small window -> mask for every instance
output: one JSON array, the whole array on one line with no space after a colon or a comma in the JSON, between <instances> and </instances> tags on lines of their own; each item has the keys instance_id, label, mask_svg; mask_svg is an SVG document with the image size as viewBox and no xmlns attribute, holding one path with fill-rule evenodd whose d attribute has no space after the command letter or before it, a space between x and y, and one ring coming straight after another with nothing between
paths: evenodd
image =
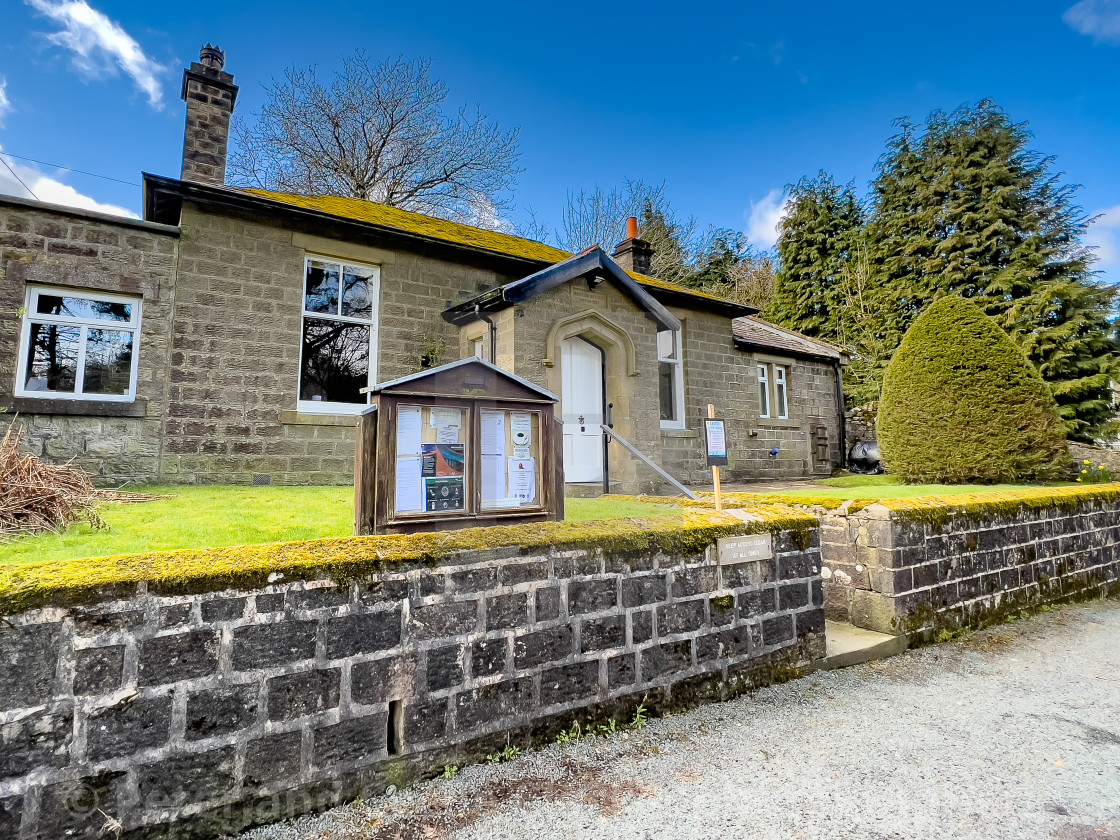
<instances>
[{"instance_id":1,"label":"small window","mask_svg":"<svg viewBox=\"0 0 1120 840\"><path fill-rule=\"evenodd\" d=\"M759 399L760 399L760 417L767 420L770 416L769 383L768 370L767 365L761 364L758 367Z\"/></svg>"},{"instance_id":2,"label":"small window","mask_svg":"<svg viewBox=\"0 0 1120 840\"><path fill-rule=\"evenodd\" d=\"M759 416L763 419L788 419L788 395L787 368L781 365L768 363L757 364L759 392Z\"/></svg>"},{"instance_id":3,"label":"small window","mask_svg":"<svg viewBox=\"0 0 1120 840\"><path fill-rule=\"evenodd\" d=\"M788 419L787 393L786 386L786 372L784 368L775 366L774 371L775 406L777 417L783 419Z\"/></svg>"},{"instance_id":4,"label":"small window","mask_svg":"<svg viewBox=\"0 0 1120 840\"><path fill-rule=\"evenodd\" d=\"M108 401L134 401L136 389L141 298L98 292L67 290L42 286L28 286L26 312L22 322L15 395L27 397Z\"/></svg>"},{"instance_id":5,"label":"small window","mask_svg":"<svg viewBox=\"0 0 1120 840\"><path fill-rule=\"evenodd\" d=\"M472 346L472 355L477 358L485 360L485 342L483 336L472 340L471 344Z\"/></svg>"},{"instance_id":6,"label":"small window","mask_svg":"<svg viewBox=\"0 0 1120 840\"><path fill-rule=\"evenodd\" d=\"M659 393L661 428L683 429L685 425L684 420L684 387L683 364L681 348L681 331L661 330L657 334L659 373Z\"/></svg>"},{"instance_id":7,"label":"small window","mask_svg":"<svg viewBox=\"0 0 1120 840\"><path fill-rule=\"evenodd\" d=\"M377 267L337 262L318 257L308 257L305 262L302 335L298 408L302 411L326 413L358 413L370 400L361 390L373 384L376 373L377 333L377 304L379 293L379 271Z\"/></svg>"}]
</instances>

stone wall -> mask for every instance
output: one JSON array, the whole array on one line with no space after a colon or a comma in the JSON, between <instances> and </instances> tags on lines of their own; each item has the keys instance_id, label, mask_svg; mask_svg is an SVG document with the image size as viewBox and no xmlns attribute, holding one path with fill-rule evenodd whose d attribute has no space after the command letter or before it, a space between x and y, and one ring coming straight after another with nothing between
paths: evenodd
<instances>
[{"instance_id":1,"label":"stone wall","mask_svg":"<svg viewBox=\"0 0 1120 840\"><path fill-rule=\"evenodd\" d=\"M158 473L174 301L178 232L175 228L0 196L0 408L6 412L0 421L0 433L17 413L27 449L55 463L73 461L105 484L152 480ZM137 398L135 403L17 398L13 397L22 317L28 283L140 295L143 315L139 344Z\"/></svg>"},{"instance_id":2,"label":"stone wall","mask_svg":"<svg viewBox=\"0 0 1120 840\"><path fill-rule=\"evenodd\" d=\"M221 591L184 581L182 570L161 583L106 587L83 607L33 609L0 622L0 836L14 840L97 837L110 819L121 821L125 838L210 837L366 796L502 749L551 741L574 722L628 721L639 703L654 713L726 697L794 671L824 654L824 615L816 531L810 525L773 534L774 559L719 568L714 545L692 544L688 555L674 556L657 547L621 555L592 548L527 551L518 547L464 551L441 563L387 563L383 572L346 576L346 562L331 563L337 577L303 582L274 571L271 586ZM363 545L392 546L382 537L380 542L353 540L355 557L369 556ZM722 533L743 533L754 526L721 524ZM642 544L638 527L617 545ZM69 596L56 592L49 603L66 603Z\"/></svg>"},{"instance_id":3,"label":"stone wall","mask_svg":"<svg viewBox=\"0 0 1120 840\"><path fill-rule=\"evenodd\" d=\"M883 632L928 638L941 631L981 626L1041 605L1120 591L1120 500L1115 492L1063 489L1026 491L1018 498L986 500L979 494L966 503L952 500L897 500L873 505L854 513L826 512L821 519L822 561L828 618Z\"/></svg>"}]
</instances>

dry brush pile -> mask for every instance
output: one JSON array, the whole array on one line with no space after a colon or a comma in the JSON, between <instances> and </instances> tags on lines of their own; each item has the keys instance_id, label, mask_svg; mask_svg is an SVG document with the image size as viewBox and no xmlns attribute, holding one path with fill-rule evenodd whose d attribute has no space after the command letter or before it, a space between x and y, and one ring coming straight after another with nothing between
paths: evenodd
<instances>
[{"instance_id":1,"label":"dry brush pile","mask_svg":"<svg viewBox=\"0 0 1120 840\"><path fill-rule=\"evenodd\" d=\"M108 527L97 511L98 505L105 502L138 502L160 497L145 494L99 489L93 485L90 475L74 465L48 465L35 456L22 453L19 446L23 430L13 422L0 442L0 542L7 542L22 536L46 532L58 532L75 523L84 522L96 528Z\"/></svg>"}]
</instances>

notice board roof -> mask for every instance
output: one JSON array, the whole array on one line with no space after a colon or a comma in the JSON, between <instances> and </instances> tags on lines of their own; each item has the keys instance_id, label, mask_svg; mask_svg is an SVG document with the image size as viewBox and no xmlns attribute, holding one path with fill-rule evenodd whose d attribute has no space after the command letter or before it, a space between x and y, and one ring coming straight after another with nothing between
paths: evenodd
<instances>
[{"instance_id":1,"label":"notice board roof","mask_svg":"<svg viewBox=\"0 0 1120 840\"><path fill-rule=\"evenodd\" d=\"M560 398L548 391L485 360L475 357L469 357L464 359L376 385L362 391L376 394L396 392L460 398L471 397L556 403Z\"/></svg>"}]
</instances>

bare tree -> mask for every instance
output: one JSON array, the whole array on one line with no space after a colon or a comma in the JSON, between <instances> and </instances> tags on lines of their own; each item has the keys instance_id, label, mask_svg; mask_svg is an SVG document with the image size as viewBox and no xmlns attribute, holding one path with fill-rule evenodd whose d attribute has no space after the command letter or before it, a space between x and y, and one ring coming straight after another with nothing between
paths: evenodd
<instances>
[{"instance_id":1,"label":"bare tree","mask_svg":"<svg viewBox=\"0 0 1120 840\"><path fill-rule=\"evenodd\" d=\"M560 227L555 236L559 247L574 253L597 244L610 253L623 238L626 219L631 216L640 217L648 207L668 211L664 185L649 185L642 181L627 180L622 188L613 188L608 191L599 186L590 191L569 192Z\"/></svg>"},{"instance_id":2,"label":"bare tree","mask_svg":"<svg viewBox=\"0 0 1120 840\"><path fill-rule=\"evenodd\" d=\"M328 87L319 81L315 67L288 69L283 80L265 87L266 101L251 125L238 119L234 128L235 147L230 166L233 184L311 195L338 195L369 200L444 218L498 228L518 174L518 131L503 132L497 123L478 111L470 115L464 107L452 118L444 112L448 86L429 77L431 61L398 58L375 63L361 50L343 64Z\"/></svg>"}]
</instances>

